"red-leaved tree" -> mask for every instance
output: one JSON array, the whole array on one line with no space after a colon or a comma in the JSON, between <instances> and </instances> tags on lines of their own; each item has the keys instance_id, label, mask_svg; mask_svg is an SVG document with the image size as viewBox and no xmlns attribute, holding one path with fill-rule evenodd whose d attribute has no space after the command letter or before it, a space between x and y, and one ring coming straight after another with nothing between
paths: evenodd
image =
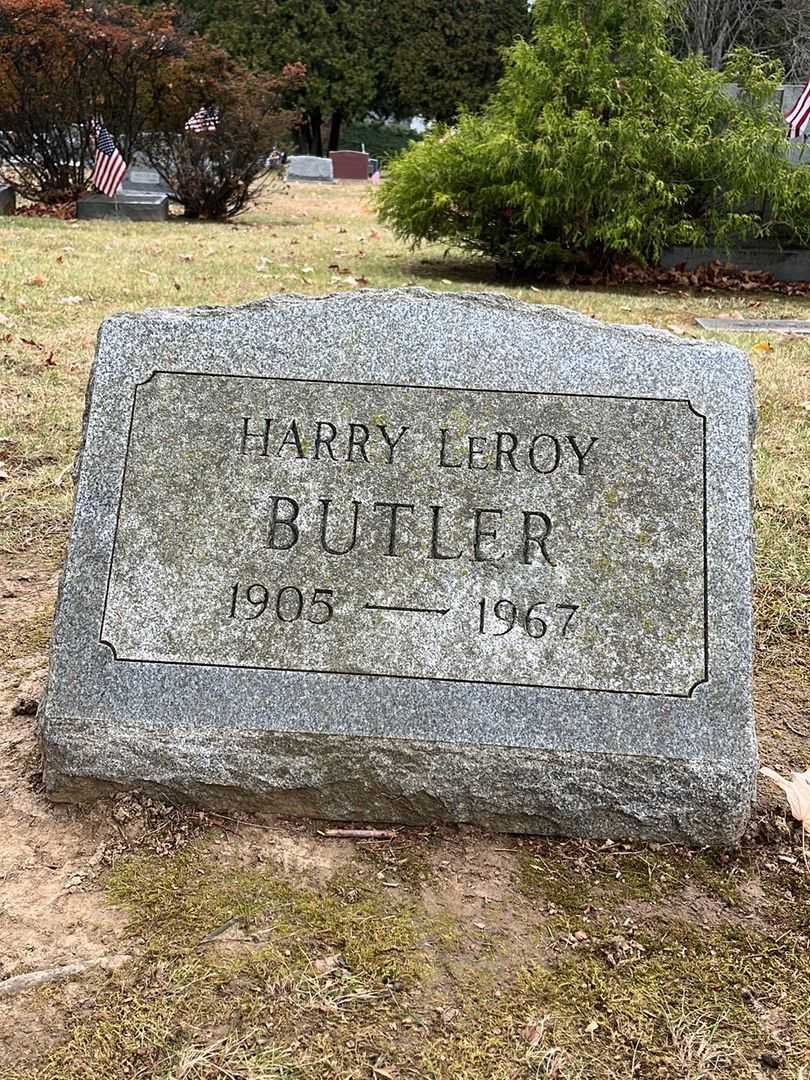
<instances>
[{"instance_id":1,"label":"red-leaved tree","mask_svg":"<svg viewBox=\"0 0 810 1080\"><path fill-rule=\"evenodd\" d=\"M225 220L241 212L274 177L268 168L268 159L276 146L286 141L293 126L300 121L300 114L287 105L306 77L302 64L289 64L277 75L249 72L227 54L200 38L184 56L166 67L165 81L156 106L154 132L143 139L143 150L153 166L163 177L188 216ZM207 109L214 118L210 130L197 132L185 130L186 121L199 109Z\"/></svg>"},{"instance_id":2,"label":"red-leaved tree","mask_svg":"<svg viewBox=\"0 0 810 1080\"><path fill-rule=\"evenodd\" d=\"M92 122L100 116L127 160L153 113L166 64L182 55L186 44L173 27L169 9L156 9L147 13L121 4L76 7L63 0L0 0L0 175L28 198L53 203L74 199L86 186L87 167L93 157Z\"/></svg>"}]
</instances>

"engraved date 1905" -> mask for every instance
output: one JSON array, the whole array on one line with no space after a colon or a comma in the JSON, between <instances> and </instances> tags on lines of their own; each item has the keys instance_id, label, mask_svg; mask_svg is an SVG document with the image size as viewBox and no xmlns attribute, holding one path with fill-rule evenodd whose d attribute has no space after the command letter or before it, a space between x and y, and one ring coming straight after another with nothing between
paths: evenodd
<instances>
[{"instance_id":1,"label":"engraved date 1905","mask_svg":"<svg viewBox=\"0 0 810 1080\"><path fill-rule=\"evenodd\" d=\"M288 585L272 590L259 582L248 585L237 583L231 587L230 618L256 619L271 611L281 623L291 623L303 619L315 625L320 625L329 621L334 616L333 589L315 588L311 596L307 596L296 586Z\"/></svg>"}]
</instances>

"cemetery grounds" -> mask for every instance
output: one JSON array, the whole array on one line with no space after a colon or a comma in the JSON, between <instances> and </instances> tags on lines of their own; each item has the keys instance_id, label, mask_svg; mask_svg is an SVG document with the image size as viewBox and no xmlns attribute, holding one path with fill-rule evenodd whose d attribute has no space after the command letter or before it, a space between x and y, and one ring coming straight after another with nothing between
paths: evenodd
<instances>
[{"instance_id":1,"label":"cemetery grounds","mask_svg":"<svg viewBox=\"0 0 810 1080\"><path fill-rule=\"evenodd\" d=\"M33 715L43 684L53 608L72 502L72 469L97 329L103 317L122 310L238 303L281 291L315 295L355 288L412 284L438 290L496 289L528 302L562 304L610 322L648 324L699 337L698 316L810 317L810 299L766 293L657 288L570 289L502 285L474 260L447 260L440 248L410 251L377 223L366 185L295 186L234 224L81 222L17 217L0 223L0 980L80 961L102 960L69 978L0 998L0 1080L321 1080L462 1080L771 1077L810 1080L810 872L803 863L801 840L778 795L764 786L742 846L729 852L690 851L673 846L517 838L464 828L398 829L391 840L330 839L323 822L200 812L130 793L83 807L52 805L42 794ZM756 455L756 705L762 761L784 772L810 767L810 338L720 335L749 352L756 368L759 416Z\"/></svg>"}]
</instances>

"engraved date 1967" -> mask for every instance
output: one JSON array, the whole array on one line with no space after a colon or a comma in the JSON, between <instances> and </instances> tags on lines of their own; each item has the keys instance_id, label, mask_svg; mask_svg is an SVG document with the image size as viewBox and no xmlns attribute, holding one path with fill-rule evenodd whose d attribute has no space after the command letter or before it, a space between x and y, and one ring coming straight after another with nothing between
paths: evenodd
<instances>
[{"instance_id":1,"label":"engraved date 1967","mask_svg":"<svg viewBox=\"0 0 810 1080\"><path fill-rule=\"evenodd\" d=\"M302 620L316 626L329 622L335 614L335 591L328 588L302 589L293 585L270 587L261 583L246 584L238 582L232 585L230 592L229 617L252 621L268 614L281 623L294 623ZM565 637L572 632L580 605L561 603L553 604L545 601L519 602L504 597L494 600L483 596L478 603L477 631L480 635L503 636L516 629L534 639L542 639L549 633ZM453 609L395 607L385 608L376 604L374 608L399 614L416 613L444 616Z\"/></svg>"}]
</instances>

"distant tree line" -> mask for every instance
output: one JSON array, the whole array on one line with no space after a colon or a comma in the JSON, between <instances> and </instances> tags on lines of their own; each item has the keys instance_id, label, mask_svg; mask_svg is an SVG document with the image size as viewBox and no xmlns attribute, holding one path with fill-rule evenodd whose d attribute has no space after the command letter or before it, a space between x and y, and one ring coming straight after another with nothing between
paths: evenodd
<instances>
[{"instance_id":1,"label":"distant tree line","mask_svg":"<svg viewBox=\"0 0 810 1080\"><path fill-rule=\"evenodd\" d=\"M529 31L529 0L275 0L179 0L179 11L190 27L255 70L278 71L285 63L301 62L307 70L307 81L293 102L303 116L296 132L301 150L320 155L338 147L344 126L371 113L399 119L419 114L431 120L450 120L461 110L480 109L502 73L501 51Z\"/></svg>"}]
</instances>

